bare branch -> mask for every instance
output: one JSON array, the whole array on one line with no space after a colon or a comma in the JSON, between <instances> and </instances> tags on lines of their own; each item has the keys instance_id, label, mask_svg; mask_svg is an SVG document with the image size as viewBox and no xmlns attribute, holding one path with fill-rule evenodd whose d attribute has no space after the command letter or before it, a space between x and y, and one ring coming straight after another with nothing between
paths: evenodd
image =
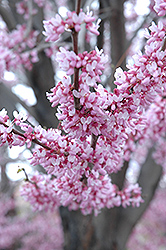
<instances>
[{"instance_id":1,"label":"bare branch","mask_svg":"<svg viewBox=\"0 0 166 250\"><path fill-rule=\"evenodd\" d=\"M9 9L7 9L0 4L0 14L7 25L8 29L11 30L15 28L16 24L16 22L12 13Z\"/></svg>"},{"instance_id":2,"label":"bare branch","mask_svg":"<svg viewBox=\"0 0 166 250\"><path fill-rule=\"evenodd\" d=\"M34 185L36 185L34 186L38 189L39 188L36 182L30 180L27 173L26 172L24 168L20 169L18 170L21 171L22 170L24 173L26 178L25 181L26 181Z\"/></svg>"},{"instance_id":3,"label":"bare branch","mask_svg":"<svg viewBox=\"0 0 166 250\"><path fill-rule=\"evenodd\" d=\"M156 189L160 180L160 178L162 174L162 167L157 164L156 163L152 158L152 154L153 150L152 148L149 152L148 156L145 163L143 164L138 182L142 188L142 194L144 198L144 203L141 204L140 207L136 208L129 207L121 211L119 221L117 235L122 240L118 242L122 245L118 248L123 250L124 245L125 245L129 235L130 235L131 231L135 225L147 208L154 195Z\"/></svg>"}]
</instances>

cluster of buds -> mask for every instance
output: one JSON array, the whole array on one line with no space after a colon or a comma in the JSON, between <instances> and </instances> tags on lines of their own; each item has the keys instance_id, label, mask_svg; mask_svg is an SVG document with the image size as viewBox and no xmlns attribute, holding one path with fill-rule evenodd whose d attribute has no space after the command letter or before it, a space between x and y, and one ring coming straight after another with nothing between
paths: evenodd
<instances>
[{"instance_id":1,"label":"cluster of buds","mask_svg":"<svg viewBox=\"0 0 166 250\"><path fill-rule=\"evenodd\" d=\"M68 31L72 32L73 30L77 32L79 32L81 29L81 24L85 23L86 25L86 29L90 32L96 35L99 35L98 29L99 27L100 19L95 23L97 24L94 23L95 19L96 18L92 16L92 12L89 12L89 9L88 12L85 14L82 10L78 15L76 12L72 12L68 11L66 20L63 20L61 16L58 14L54 17L49 20L45 21L43 21L45 30L43 33L47 38L46 39L47 42L54 42L58 40L60 36L65 30Z\"/></svg>"}]
</instances>

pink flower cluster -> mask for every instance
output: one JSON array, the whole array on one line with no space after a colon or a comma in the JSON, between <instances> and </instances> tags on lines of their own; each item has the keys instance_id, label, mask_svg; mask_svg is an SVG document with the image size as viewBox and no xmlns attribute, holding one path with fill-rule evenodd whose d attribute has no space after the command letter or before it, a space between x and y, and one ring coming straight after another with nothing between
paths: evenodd
<instances>
[{"instance_id":1,"label":"pink flower cluster","mask_svg":"<svg viewBox=\"0 0 166 250\"><path fill-rule=\"evenodd\" d=\"M25 210L23 215L17 214L17 211L22 211L15 200L10 198L5 197L1 193L0 206L1 207L0 214L0 249L10 249L29 250L38 249L42 250L46 249L55 250L63 250L63 233L60 219L58 211L55 209L54 213L44 212L33 213L30 211L28 211L25 216ZM27 206L26 209L27 212Z\"/></svg>"},{"instance_id":2,"label":"pink flower cluster","mask_svg":"<svg viewBox=\"0 0 166 250\"><path fill-rule=\"evenodd\" d=\"M55 187L54 180L51 180L51 176L47 175L43 175L35 174L31 179L31 181L29 182L27 181L23 186L21 190L21 195L24 196L24 199L31 203L34 209L39 211L44 210L46 211L51 210L51 211L56 210L56 208L60 205L56 195L54 191Z\"/></svg>"},{"instance_id":3,"label":"pink flower cluster","mask_svg":"<svg viewBox=\"0 0 166 250\"><path fill-rule=\"evenodd\" d=\"M30 15L35 15L38 11L37 9L33 7L33 3L29 3L31 4L30 5L32 4L32 9L29 8L28 4L28 0L23 0L21 1L16 3L16 9L18 14L23 15L24 19L27 20L30 18ZM33 0L34 3L37 4L39 8L45 7L44 6L48 0Z\"/></svg>"},{"instance_id":4,"label":"pink flower cluster","mask_svg":"<svg viewBox=\"0 0 166 250\"><path fill-rule=\"evenodd\" d=\"M134 94L137 101L140 102L139 109L142 105L146 107L146 111L142 117L143 120L146 121L143 130L136 130L136 134L131 136L127 143L126 148L126 159L128 160L130 157L132 152L136 151L134 157L142 164L146 158L146 154L153 143L160 139L164 135L165 125L164 113L165 97L166 80L165 73L165 65L166 61L164 44L164 40L166 29L165 22L159 22L157 26L154 22L149 28L151 32L150 34L148 30L146 30L147 46L146 44L145 48L146 55L138 54L135 58L135 64L127 73L119 70L117 77L117 84L119 83L118 89L128 88L128 90L132 89L132 94ZM139 140L139 143L136 148L134 140ZM129 76L131 78L130 83L132 85L127 84ZM138 89L139 93L136 93ZM164 161L161 159L162 163ZM141 149L144 147L144 150Z\"/></svg>"},{"instance_id":5,"label":"pink flower cluster","mask_svg":"<svg viewBox=\"0 0 166 250\"><path fill-rule=\"evenodd\" d=\"M103 50L99 51L97 48L89 53L86 51L77 55L72 51L69 51L62 47L60 47L60 52L57 53L56 56L55 60L59 63L59 67L66 72L67 75L73 75L74 73L74 68L81 69L82 72L80 76L80 80L84 81L87 85L94 87L98 87L97 86L96 82L101 82L101 80L99 76L101 75L103 70L104 70L104 66L107 62L108 59L106 55L102 54Z\"/></svg>"},{"instance_id":6,"label":"pink flower cluster","mask_svg":"<svg viewBox=\"0 0 166 250\"><path fill-rule=\"evenodd\" d=\"M23 137L11 133L13 128L13 124L9 122L9 116L7 115L7 111L3 108L0 112L0 146L2 146L8 143L9 147L18 145L22 146L26 143L23 141L25 141Z\"/></svg>"},{"instance_id":7,"label":"pink flower cluster","mask_svg":"<svg viewBox=\"0 0 166 250\"><path fill-rule=\"evenodd\" d=\"M78 139L73 139L67 136L62 136L60 131L51 129L45 130L39 126L35 127L32 134L32 129L30 125L26 124L26 117L14 112L15 117L12 123L20 126L24 134L22 134L22 146L26 142L38 142L38 146L34 150L31 160L31 165L42 165L48 172L57 177L50 180L51 176L35 175L31 178L30 182L27 181L23 187L22 194L34 207L34 208L39 210L44 209L53 209L59 205L69 206L70 209L76 209L80 208L83 214L91 213L93 209L96 215L99 213L100 209L106 206L107 207L119 206L121 202L123 190L119 192L117 187L111 183L110 177L108 177L107 172L116 172L117 170L118 157L114 156L117 160L114 160L113 154L115 154L113 147L108 146L104 137L99 140L96 146L96 150L93 150L89 141L84 141L82 144ZM15 137L19 140L21 135L14 134L14 132L5 128L7 132L5 133L8 135L3 142L9 141L9 145L17 145ZM8 117L5 110L3 110L0 117L1 123L6 124ZM128 196L129 200L128 205L136 198L133 195L133 191ZM3 138L4 134L2 130L0 138ZM1 124L1 130L5 126ZM117 147L117 153L121 153L119 149L119 152ZM101 153L104 149L104 154Z\"/></svg>"},{"instance_id":8,"label":"pink flower cluster","mask_svg":"<svg viewBox=\"0 0 166 250\"><path fill-rule=\"evenodd\" d=\"M125 208L131 204L129 203L131 203L133 207L138 207L141 205L139 204L143 202L143 199L141 197L141 189L138 185L138 184L131 184L127 187L123 189L125 190L121 191L119 191L119 193L121 197L121 202L123 207Z\"/></svg>"},{"instance_id":9,"label":"pink flower cluster","mask_svg":"<svg viewBox=\"0 0 166 250\"><path fill-rule=\"evenodd\" d=\"M37 31L32 30L27 36L26 34L27 30L27 26L24 24L22 25L18 25L14 31L8 32L5 28L0 30L0 50L1 54L0 69L0 78L2 79L4 75L5 70L12 71L22 66L23 64L28 70L32 69L32 63L34 63L38 61L38 59L37 52L35 48L39 32ZM29 48L29 51L26 49Z\"/></svg>"},{"instance_id":10,"label":"pink flower cluster","mask_svg":"<svg viewBox=\"0 0 166 250\"><path fill-rule=\"evenodd\" d=\"M71 81L69 77L64 77L62 81L57 84L57 86L52 89L52 93L47 94L48 97L53 107L59 103L61 104L58 108L57 116L59 120L63 120L61 124L64 130L71 136L84 139L88 135L94 134L97 136L102 134L106 136L111 139L116 138L116 136L121 136L123 133L124 138L127 138L128 132L136 130L139 126L139 128L143 127L140 116L134 112L138 107L136 104L140 101L130 98L130 102L125 100L122 95L117 92L117 94L110 93L106 90L100 85L95 90L95 92L90 92L89 87L86 83L81 81L83 79L80 79L80 87L79 92L75 90L72 91ZM78 98L80 98L80 103L82 106L82 110L75 110L74 105L74 100L73 95Z\"/></svg>"},{"instance_id":11,"label":"pink flower cluster","mask_svg":"<svg viewBox=\"0 0 166 250\"><path fill-rule=\"evenodd\" d=\"M60 204L64 206L68 206L70 210L76 210L80 208L84 215L90 214L94 209L94 214L97 216L101 209L105 207L109 208L122 205L124 207L128 206L132 203L132 206L138 206L143 201L141 197L141 189L138 184L129 186L123 190L119 191L117 186L111 183L110 178L106 175L102 176L96 171L87 168L83 176L78 174L77 172L71 171L67 173L67 170L61 177L50 180L49 178L42 175L36 174L30 181L23 185L21 192L25 199L29 201L35 210L42 210L55 209Z\"/></svg>"},{"instance_id":12,"label":"pink flower cluster","mask_svg":"<svg viewBox=\"0 0 166 250\"><path fill-rule=\"evenodd\" d=\"M166 1L164 0L155 0L154 10L156 11L159 16L164 16L166 13Z\"/></svg>"},{"instance_id":13,"label":"pink flower cluster","mask_svg":"<svg viewBox=\"0 0 166 250\"><path fill-rule=\"evenodd\" d=\"M135 152L133 157L141 164L145 161L148 151L148 149L152 147L153 143L155 146L155 150L153 154L153 156L156 162L162 166L165 173L166 168L165 161L166 156L165 145L166 121L165 123L166 103L165 95L162 96L164 97L158 96L155 101L149 108L145 113L144 115L146 119L146 125L142 132L143 133L138 133L135 139L139 140L138 146L132 151L136 151ZM141 148L144 147L144 150Z\"/></svg>"},{"instance_id":14,"label":"pink flower cluster","mask_svg":"<svg viewBox=\"0 0 166 250\"><path fill-rule=\"evenodd\" d=\"M45 32L44 30L43 33L47 38L46 39L47 42L54 42L58 40L60 36L65 30L69 31L73 31L74 30L77 32L79 32L81 28L81 24L85 23L86 25L86 29L92 33L96 35L99 35L98 29L100 20L95 24L93 22L95 21L95 17L93 17L91 12L88 11L86 15L82 10L78 15L74 12L72 12L68 11L66 20L63 20L59 14L56 14L55 18L51 18L50 20L44 21L43 20Z\"/></svg>"},{"instance_id":15,"label":"pink flower cluster","mask_svg":"<svg viewBox=\"0 0 166 250\"><path fill-rule=\"evenodd\" d=\"M80 87L79 92L73 89L73 94L76 98L80 98L80 102L83 107L81 111L75 111L74 106L74 101L72 97L72 86L68 78L63 79L53 90L52 88L53 93L48 95L51 102L53 102L53 106L56 106L59 101L61 105L58 109L58 119L63 120L62 124L66 132L70 133L71 128L73 133L77 133L77 136L81 136L78 133L79 128L87 133L91 131L96 135L103 134L104 132L104 128L101 132L101 124L107 124L106 119L112 120L112 125L105 126L107 132L112 128L113 124L116 124L116 132L113 133L117 135L117 130L121 127L121 132L124 131L128 134L132 131L133 135L137 129L135 128L142 129L143 125L140 115L144 107L147 107L154 99L157 93L161 93L165 80L164 66L165 60L165 56L163 51L161 51L163 35L164 32L160 32L165 28L159 24L153 33L154 28L151 28L152 31L148 41L148 45L146 47L146 55L138 54L135 58L135 63L128 72L124 72L120 69L117 70L115 75L116 79L115 83L119 86L115 89L114 94L107 93L97 86L95 94L89 91L88 81L91 83L91 78L89 78L89 72L85 72L85 78L80 76L79 84ZM73 68L77 65L75 60L74 65L70 66L69 60L62 60L65 58L69 58L71 54L63 50L63 54L58 54L58 59L61 63L61 67L65 70L73 72ZM157 43L153 40L157 37L157 34L160 38ZM68 82L68 86L67 89L63 86ZM72 54L72 59L77 55ZM92 129L91 124L95 124L94 125ZM95 86L94 82L91 86ZM82 125L81 118L84 124ZM96 125L99 124L100 128ZM82 117L84 112L84 118ZM95 82L94 77L93 80Z\"/></svg>"}]
</instances>

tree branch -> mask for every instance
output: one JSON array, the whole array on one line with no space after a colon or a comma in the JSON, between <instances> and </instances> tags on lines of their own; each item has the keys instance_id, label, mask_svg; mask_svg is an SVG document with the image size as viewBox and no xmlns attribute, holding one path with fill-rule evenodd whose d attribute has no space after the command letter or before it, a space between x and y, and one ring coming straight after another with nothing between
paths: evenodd
<instances>
[{"instance_id":1,"label":"tree branch","mask_svg":"<svg viewBox=\"0 0 166 250\"><path fill-rule=\"evenodd\" d=\"M77 0L76 3L76 14L79 15L81 6L81 0Z\"/></svg>"},{"instance_id":2,"label":"tree branch","mask_svg":"<svg viewBox=\"0 0 166 250\"><path fill-rule=\"evenodd\" d=\"M162 173L162 167L157 164L156 163L152 158L153 147L149 152L146 161L143 165L141 171L138 181L139 184L142 188L142 194L144 199L144 203L143 203L137 208L129 207L125 209L122 209L119 218L119 220L117 232L117 240L120 244L118 249L123 250L129 236L133 228L138 221L141 217L149 205L149 204L153 197L156 189L160 180ZM118 238L122 239L119 241Z\"/></svg>"},{"instance_id":3,"label":"tree branch","mask_svg":"<svg viewBox=\"0 0 166 250\"><path fill-rule=\"evenodd\" d=\"M33 5L32 0L29 0L27 3L28 10L29 12L29 16L26 28L26 31L24 35L24 39L27 38L32 29L33 13L32 15L33 9Z\"/></svg>"},{"instance_id":4,"label":"tree branch","mask_svg":"<svg viewBox=\"0 0 166 250\"><path fill-rule=\"evenodd\" d=\"M59 154L59 152L55 150L54 150L48 146L42 143L35 138L36 139L32 139L32 142L38 145L43 147L44 148L48 150L52 150L51 151L53 150L56 154ZM12 133L21 137L25 139L27 139L25 135L17 130L15 129L11 129L13 130L9 133ZM9 128L9 126L8 125L3 123L3 122L0 121L0 124L7 128Z\"/></svg>"},{"instance_id":5,"label":"tree branch","mask_svg":"<svg viewBox=\"0 0 166 250\"><path fill-rule=\"evenodd\" d=\"M3 7L1 3L0 5L0 14L2 17L4 21L7 25L8 29L11 30L15 28L16 24L15 18L14 17L11 11Z\"/></svg>"},{"instance_id":6,"label":"tree branch","mask_svg":"<svg viewBox=\"0 0 166 250\"><path fill-rule=\"evenodd\" d=\"M76 55L78 54L78 32L74 31L76 30L74 28L72 33L73 41L73 49ZM74 71L74 89L78 91L79 87L79 69L75 68ZM75 109L78 110L80 110L81 109L80 100L81 99L77 98L74 96ZM76 3L76 14L79 15L80 11L81 4L81 0L77 0Z\"/></svg>"}]
</instances>

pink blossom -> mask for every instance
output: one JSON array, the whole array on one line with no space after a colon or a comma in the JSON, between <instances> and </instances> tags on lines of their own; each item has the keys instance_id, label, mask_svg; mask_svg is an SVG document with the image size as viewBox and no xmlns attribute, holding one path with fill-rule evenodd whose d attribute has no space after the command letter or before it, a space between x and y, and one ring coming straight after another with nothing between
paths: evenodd
<instances>
[{"instance_id":1,"label":"pink blossom","mask_svg":"<svg viewBox=\"0 0 166 250\"><path fill-rule=\"evenodd\" d=\"M159 16L164 16L166 12L166 1L164 0L155 0L154 10L156 11Z\"/></svg>"},{"instance_id":2,"label":"pink blossom","mask_svg":"<svg viewBox=\"0 0 166 250\"><path fill-rule=\"evenodd\" d=\"M89 11L89 7L87 7L87 12L84 18L85 22L86 23L90 23L95 21L95 17L93 16L93 12L91 11Z\"/></svg>"},{"instance_id":3,"label":"pink blossom","mask_svg":"<svg viewBox=\"0 0 166 250\"><path fill-rule=\"evenodd\" d=\"M31 179L30 182L26 182L23 186L21 190L21 195L23 195L25 199L29 201L35 210L39 210L39 211L43 210L47 211L48 210L55 210L59 205L58 196L57 198L56 192L52 189L54 189L54 180L51 180L51 178L49 175L45 176L44 175L40 175L36 173Z\"/></svg>"},{"instance_id":4,"label":"pink blossom","mask_svg":"<svg viewBox=\"0 0 166 250\"><path fill-rule=\"evenodd\" d=\"M80 25L83 23L85 14L83 14L85 13L81 11L78 16L75 12L72 12L68 11L67 14L67 18L65 22L66 23L66 27L67 29L72 30L74 28L76 32L79 32L81 28Z\"/></svg>"},{"instance_id":5,"label":"pink blossom","mask_svg":"<svg viewBox=\"0 0 166 250\"><path fill-rule=\"evenodd\" d=\"M98 19L96 23L97 24L92 23L88 23L90 22L86 23L86 29L90 31L92 33L98 36L100 34L98 30L99 26L99 24L101 21L101 19Z\"/></svg>"},{"instance_id":6,"label":"pink blossom","mask_svg":"<svg viewBox=\"0 0 166 250\"><path fill-rule=\"evenodd\" d=\"M20 13L18 14L23 15L25 20L26 20L30 17L29 16L33 14L34 16L37 12L37 9L33 8L32 11L32 13L29 13L29 9L27 4L27 0L23 0L21 1L17 3L16 2L16 7L17 13ZM39 1L41 2L41 0L36 0L36 2L40 2Z\"/></svg>"},{"instance_id":7,"label":"pink blossom","mask_svg":"<svg viewBox=\"0 0 166 250\"><path fill-rule=\"evenodd\" d=\"M19 243L20 244L19 249L22 250L43 249L48 249L52 250L56 248L58 250L62 250L63 246L63 234L62 227L59 214L56 208L53 213L49 212L41 212L35 213L28 209L26 203L22 201L23 208L18 207L18 202L15 197L11 199L6 197L1 193L0 207L1 205L0 218L0 249L11 249L15 248L15 245ZM20 215L20 211L22 212L26 205L26 212ZM19 213L14 212L14 216L9 214L14 211L19 211Z\"/></svg>"},{"instance_id":8,"label":"pink blossom","mask_svg":"<svg viewBox=\"0 0 166 250\"><path fill-rule=\"evenodd\" d=\"M64 25L65 25L61 17L60 18L60 14L59 16L57 13L55 18L51 18L51 19L47 21L43 21L44 26L45 30L44 32L43 30L43 34L48 37L46 39L47 43L49 41L53 41L51 42L58 40L60 35L64 32Z\"/></svg>"},{"instance_id":9,"label":"pink blossom","mask_svg":"<svg viewBox=\"0 0 166 250\"><path fill-rule=\"evenodd\" d=\"M9 115L8 117L7 112L4 107L1 111L0 109L0 122L6 123L9 119Z\"/></svg>"},{"instance_id":10,"label":"pink blossom","mask_svg":"<svg viewBox=\"0 0 166 250\"><path fill-rule=\"evenodd\" d=\"M90 16L92 15L90 13L86 15L82 10L81 10L79 14L77 15L75 11L72 12L70 11L67 12L67 16L66 20L61 20L63 19L59 16L61 15L56 14L56 18L51 18L51 19L47 21L43 21L45 30L43 33L47 38L46 37L46 42L50 41L51 42L57 41L62 33L66 30L71 32L73 29L77 32L79 32L81 28L81 24L86 23L86 29L93 33L97 35L99 35L99 33L97 30L99 27L100 20L99 19L95 25L93 22L96 19Z\"/></svg>"}]
</instances>

